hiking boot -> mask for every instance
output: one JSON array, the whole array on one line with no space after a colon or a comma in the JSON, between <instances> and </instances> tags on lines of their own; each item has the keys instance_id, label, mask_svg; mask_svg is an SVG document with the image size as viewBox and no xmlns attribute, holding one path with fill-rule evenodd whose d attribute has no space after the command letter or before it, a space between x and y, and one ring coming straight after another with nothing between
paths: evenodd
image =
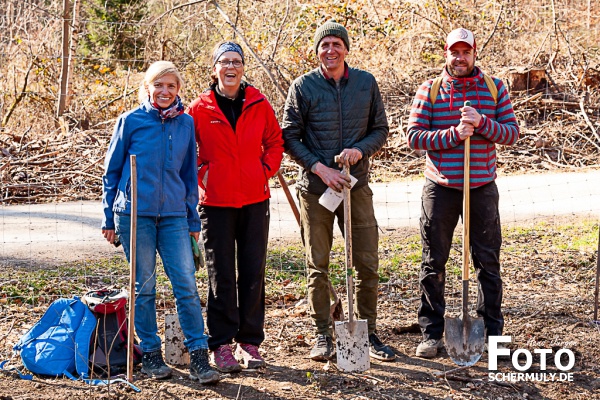
<instances>
[{"instance_id":1,"label":"hiking boot","mask_svg":"<svg viewBox=\"0 0 600 400\"><path fill-rule=\"evenodd\" d=\"M333 342L331 336L320 334L317 337L317 342L310 352L310 359L317 361L326 361L331 359L333 355Z\"/></svg>"},{"instance_id":2,"label":"hiking boot","mask_svg":"<svg viewBox=\"0 0 600 400\"><path fill-rule=\"evenodd\" d=\"M190 352L190 370L189 379L196 380L203 384L210 384L217 383L221 378L220 374L209 365L208 350L204 349L198 349Z\"/></svg>"},{"instance_id":3,"label":"hiking boot","mask_svg":"<svg viewBox=\"0 0 600 400\"><path fill-rule=\"evenodd\" d=\"M161 350L157 350L152 352L144 352L142 358L142 367L141 372L145 374L149 377L155 379L165 379L171 377L172 372L171 368L167 366L163 359Z\"/></svg>"},{"instance_id":4,"label":"hiking boot","mask_svg":"<svg viewBox=\"0 0 600 400\"><path fill-rule=\"evenodd\" d=\"M254 369L267 366L264 360L259 353L258 347L250 344L238 343L236 350L235 357L239 360L242 367L249 369Z\"/></svg>"},{"instance_id":5,"label":"hiking boot","mask_svg":"<svg viewBox=\"0 0 600 400\"><path fill-rule=\"evenodd\" d=\"M224 344L219 347L213 351L213 359L215 366L217 370L224 373L239 372L243 369L238 362L234 359L231 348L229 344Z\"/></svg>"},{"instance_id":6,"label":"hiking boot","mask_svg":"<svg viewBox=\"0 0 600 400\"><path fill-rule=\"evenodd\" d=\"M385 361L392 361L396 359L396 355L392 349L388 346L382 343L381 341L375 333L373 333L368 336L370 346L369 347L369 352L370 356L378 360Z\"/></svg>"},{"instance_id":7,"label":"hiking boot","mask_svg":"<svg viewBox=\"0 0 600 400\"><path fill-rule=\"evenodd\" d=\"M422 341L417 347L416 353L417 357L426 358L432 358L436 356L438 351L444 347L444 342L440 339L428 339Z\"/></svg>"}]
</instances>

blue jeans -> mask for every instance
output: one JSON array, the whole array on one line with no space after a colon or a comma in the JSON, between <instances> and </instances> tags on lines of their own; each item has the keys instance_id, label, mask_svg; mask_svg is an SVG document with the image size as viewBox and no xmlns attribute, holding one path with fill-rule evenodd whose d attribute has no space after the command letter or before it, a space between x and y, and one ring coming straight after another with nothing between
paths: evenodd
<instances>
[{"instance_id":1,"label":"blue jeans","mask_svg":"<svg viewBox=\"0 0 600 400\"><path fill-rule=\"evenodd\" d=\"M204 332L204 324L195 276L195 269L186 217L137 217L136 266L135 330L141 342L140 346L143 352L151 352L161 349L161 341L157 334L156 309L156 252L160 255L166 273L172 285L179 319L185 339L184 344L190 352L199 349L208 349L207 336ZM115 218L117 234L122 244L128 261L130 257L130 215L117 214Z\"/></svg>"}]
</instances>

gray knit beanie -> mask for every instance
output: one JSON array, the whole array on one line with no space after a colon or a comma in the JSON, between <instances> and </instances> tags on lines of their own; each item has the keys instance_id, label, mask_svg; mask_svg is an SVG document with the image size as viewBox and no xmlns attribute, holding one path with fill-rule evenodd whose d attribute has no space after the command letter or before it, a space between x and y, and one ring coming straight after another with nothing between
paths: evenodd
<instances>
[{"instance_id":1,"label":"gray knit beanie","mask_svg":"<svg viewBox=\"0 0 600 400\"><path fill-rule=\"evenodd\" d=\"M349 38L348 33L345 27L332 19L328 21L318 28L315 33L314 42L314 49L315 53L318 53L318 47L321 40L327 36L335 36L342 39L346 46L347 50L351 49L350 48L349 43Z\"/></svg>"}]
</instances>

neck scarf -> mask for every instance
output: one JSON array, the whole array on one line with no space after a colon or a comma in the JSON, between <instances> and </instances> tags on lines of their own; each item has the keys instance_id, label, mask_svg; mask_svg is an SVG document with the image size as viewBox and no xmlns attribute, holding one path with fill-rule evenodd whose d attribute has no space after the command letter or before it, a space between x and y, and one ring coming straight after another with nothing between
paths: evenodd
<instances>
[{"instance_id":1,"label":"neck scarf","mask_svg":"<svg viewBox=\"0 0 600 400\"><path fill-rule=\"evenodd\" d=\"M155 102L150 102L153 109L157 110L161 119L163 120L176 117L184 113L184 107L180 97L176 95L176 99L168 108L162 108L158 106Z\"/></svg>"}]
</instances>

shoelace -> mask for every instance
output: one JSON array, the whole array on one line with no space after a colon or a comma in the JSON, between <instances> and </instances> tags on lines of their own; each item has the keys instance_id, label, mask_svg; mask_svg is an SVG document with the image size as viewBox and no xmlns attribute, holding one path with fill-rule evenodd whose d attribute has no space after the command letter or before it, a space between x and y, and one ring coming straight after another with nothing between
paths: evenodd
<instances>
[{"instance_id":1,"label":"shoelace","mask_svg":"<svg viewBox=\"0 0 600 400\"><path fill-rule=\"evenodd\" d=\"M152 353L146 357L146 360L150 367L154 368L158 368L163 366L166 365L164 362L160 353Z\"/></svg>"},{"instance_id":2,"label":"shoelace","mask_svg":"<svg viewBox=\"0 0 600 400\"><path fill-rule=\"evenodd\" d=\"M317 343L319 347L327 347L328 343L327 341L327 337L323 335L318 337Z\"/></svg>"},{"instance_id":3,"label":"shoelace","mask_svg":"<svg viewBox=\"0 0 600 400\"><path fill-rule=\"evenodd\" d=\"M210 367L208 361L208 357L203 355L201 351L198 351L198 353L194 353L191 358L191 362L194 363L195 368L199 371L204 371L211 368Z\"/></svg>"}]
</instances>

